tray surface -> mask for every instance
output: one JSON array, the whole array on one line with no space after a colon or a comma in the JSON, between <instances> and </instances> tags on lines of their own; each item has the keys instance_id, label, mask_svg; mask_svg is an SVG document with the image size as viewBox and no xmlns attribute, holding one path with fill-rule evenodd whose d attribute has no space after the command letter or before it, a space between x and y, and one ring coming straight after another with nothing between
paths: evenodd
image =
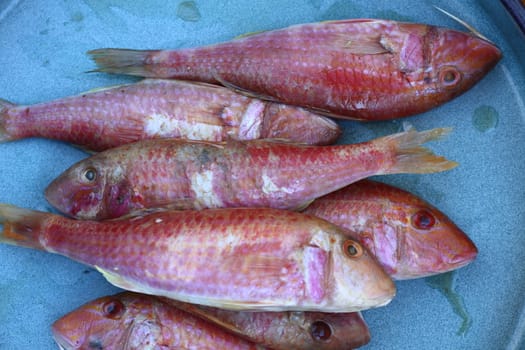
<instances>
[{"instance_id":1,"label":"tray surface","mask_svg":"<svg viewBox=\"0 0 525 350\"><path fill-rule=\"evenodd\" d=\"M126 1L92 0L51 2L13 0L0 3L0 97L16 103L30 104L76 94L93 88L134 81L127 77L83 73L95 68L84 52L99 47L141 48L145 49L189 47L225 41L243 33L284 27L293 24L343 18L382 18L426 23L461 29L460 25L434 8L438 6L458 16L493 41L502 49L504 57L495 69L467 93L436 109L404 120L419 129L449 126L455 129L447 139L429 145L434 151L460 163L458 168L441 174L385 176L379 179L418 194L450 216L475 241L480 253L474 263L451 274L425 279L397 282L398 294L389 306L363 312L373 337L366 349L523 349L525 328L525 269L521 268L525 255L524 212L525 186L525 156L523 145L525 137L525 38L499 1L434 1L403 1L262 0L251 1L231 0L223 2L205 0L187 1ZM94 270L60 256L0 244L0 350L56 349L50 330L52 321L88 301L117 291ZM49 182L76 161L87 156L84 152L65 143L41 139L29 139L0 145L0 202L45 211L52 211L42 192ZM341 143L351 143L366 140L398 131L402 128L403 120L369 124L346 121L341 123L345 130Z\"/></svg>"}]
</instances>

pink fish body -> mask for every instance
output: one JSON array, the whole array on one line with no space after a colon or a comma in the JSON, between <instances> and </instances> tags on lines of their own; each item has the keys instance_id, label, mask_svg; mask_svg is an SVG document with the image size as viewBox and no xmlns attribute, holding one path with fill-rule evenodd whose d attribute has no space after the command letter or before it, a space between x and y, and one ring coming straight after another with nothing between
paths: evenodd
<instances>
[{"instance_id":1,"label":"pink fish body","mask_svg":"<svg viewBox=\"0 0 525 350\"><path fill-rule=\"evenodd\" d=\"M433 206L411 193L389 185L368 180L363 180L315 200L304 212L324 219L349 230L356 234L359 241L372 252L387 272L395 279L403 279L418 278L445 272L459 268L473 261L477 254L477 248L467 235L443 213Z\"/></svg>"},{"instance_id":2,"label":"pink fish body","mask_svg":"<svg viewBox=\"0 0 525 350\"><path fill-rule=\"evenodd\" d=\"M162 296L183 301L229 309L269 311L296 311L351 312L383 305L389 302L395 294L395 286L372 256L338 227L318 218L295 212L260 208L207 210L203 211L165 211L146 216L101 222L75 220L52 214L33 211L2 205L0 209L0 221L5 226L0 241L11 244L26 246L60 254L96 268L113 284L127 290Z\"/></svg>"},{"instance_id":3,"label":"pink fish body","mask_svg":"<svg viewBox=\"0 0 525 350\"><path fill-rule=\"evenodd\" d=\"M366 345L370 340L370 334L367 326L360 313L331 313L309 312L252 312L232 311L192 304L185 303L163 298L165 302L218 325L233 333L256 343L261 344L275 350L330 350L351 349Z\"/></svg>"},{"instance_id":4,"label":"pink fish body","mask_svg":"<svg viewBox=\"0 0 525 350\"><path fill-rule=\"evenodd\" d=\"M137 83L106 88L54 101L28 106L17 106L0 100L0 141L5 141L35 136L56 139L73 143L95 151L100 151L138 140L165 137L212 141L221 141L230 139L243 140L266 138L280 138L310 144L330 144L340 135L340 129L333 121L300 108L261 100L240 95L220 86L171 80L158 80L148 79Z\"/></svg>"},{"instance_id":5,"label":"pink fish body","mask_svg":"<svg viewBox=\"0 0 525 350\"><path fill-rule=\"evenodd\" d=\"M306 205L316 198L363 178L373 175L408 172L425 173L448 170L457 164L435 155L419 145L447 133L446 128L420 132L413 130L388 136L360 144L318 147L278 142L256 141L216 143L188 142L173 140L151 140L123 146L103 152L81 161L71 167L51 183L46 190L46 197L53 206L67 215L85 219L115 218L129 213L151 208L198 209L220 207L270 207L282 209L296 209Z\"/></svg>"},{"instance_id":6,"label":"pink fish body","mask_svg":"<svg viewBox=\"0 0 525 350\"><path fill-rule=\"evenodd\" d=\"M129 292L125 292L111 296L103 297L87 303L56 321L52 326L53 335L61 350L87 350L92 349L115 350L163 350L190 349L215 350L220 349L241 350L261 350L265 348L249 342L227 332L215 325L174 307L168 305L154 297Z\"/></svg>"},{"instance_id":7,"label":"pink fish body","mask_svg":"<svg viewBox=\"0 0 525 350\"><path fill-rule=\"evenodd\" d=\"M269 99L312 108L331 115L366 120L381 120L401 117L423 112L439 105L466 91L490 71L501 58L501 51L491 43L475 35L429 25L370 19L356 19L296 25L287 28L254 34L227 42L205 47L161 51L157 50L145 51L114 49L100 49L89 52L99 66L99 71L152 77L184 79L220 83Z\"/></svg>"}]
</instances>

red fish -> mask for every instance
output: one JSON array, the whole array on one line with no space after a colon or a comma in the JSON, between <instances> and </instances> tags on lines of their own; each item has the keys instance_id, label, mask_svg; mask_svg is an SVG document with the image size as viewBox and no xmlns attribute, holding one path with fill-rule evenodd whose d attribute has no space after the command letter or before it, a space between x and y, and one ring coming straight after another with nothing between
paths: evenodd
<instances>
[{"instance_id":1,"label":"red fish","mask_svg":"<svg viewBox=\"0 0 525 350\"><path fill-rule=\"evenodd\" d=\"M126 145L100 153L75 164L52 182L46 190L46 197L55 208L68 215L84 219L115 218L129 213L152 208L198 209L220 207L270 207L282 209L296 209L305 206L316 198L371 175L401 173L427 173L446 170L455 167L456 163L434 155L427 149L420 147L422 143L438 138L450 130L435 129L421 132L413 130L388 136L359 144L318 147L278 142L256 141L216 143L186 142L175 140L152 140Z\"/></svg>"},{"instance_id":2,"label":"red fish","mask_svg":"<svg viewBox=\"0 0 525 350\"><path fill-rule=\"evenodd\" d=\"M71 97L29 106L17 106L5 101L0 101L0 142L35 136L56 139L73 143L95 151L100 151L138 140L165 137L212 141L221 141L229 139L244 140L264 138L274 138L285 139L308 144L331 144L340 134L340 128L331 120L300 108L261 100L240 95L220 86L171 80L156 80L148 79L137 83L101 89Z\"/></svg>"},{"instance_id":3,"label":"red fish","mask_svg":"<svg viewBox=\"0 0 525 350\"><path fill-rule=\"evenodd\" d=\"M392 186L378 182L364 180L315 200L304 212L324 219L349 230L358 235L358 240L372 252L389 275L395 279L404 279L417 278L445 272L464 266L474 260L477 254L477 248L467 235L443 213L433 206L413 194Z\"/></svg>"},{"instance_id":4,"label":"red fish","mask_svg":"<svg viewBox=\"0 0 525 350\"><path fill-rule=\"evenodd\" d=\"M53 214L0 205L0 221L4 227L0 237L0 242L34 248L56 253L97 268L110 283L127 290L168 297L182 301L229 309L261 311L290 311L351 312L387 304L395 295L395 285L366 249L349 237L350 233L321 219L296 212L265 208L221 209L194 211L166 211L144 216L102 222L73 220Z\"/></svg>"},{"instance_id":5,"label":"red fish","mask_svg":"<svg viewBox=\"0 0 525 350\"><path fill-rule=\"evenodd\" d=\"M181 309L210 321L236 334L249 340L263 345L275 350L330 350L351 349L366 345L370 340L370 334L367 326L360 313L329 313L307 312L238 312L185 303L163 298L162 300Z\"/></svg>"},{"instance_id":6,"label":"red fish","mask_svg":"<svg viewBox=\"0 0 525 350\"><path fill-rule=\"evenodd\" d=\"M149 50L99 49L88 52L100 67L97 71L161 78L175 78L220 83L259 97L307 107L329 115L364 120L384 120L421 113L439 105L465 92L489 72L501 58L501 51L491 43L476 35L423 24L404 23L386 20L356 19L304 24L246 36L232 41L210 46L169 51Z\"/></svg>"},{"instance_id":7,"label":"red fish","mask_svg":"<svg viewBox=\"0 0 525 350\"><path fill-rule=\"evenodd\" d=\"M137 350L200 349L261 350L265 347L256 345L231 334L217 326L192 315L186 312L166 304L154 297L128 292L124 292L111 296L103 297L90 302L57 320L52 326L52 332L55 340L62 350L87 350L91 349L114 350Z\"/></svg>"}]
</instances>

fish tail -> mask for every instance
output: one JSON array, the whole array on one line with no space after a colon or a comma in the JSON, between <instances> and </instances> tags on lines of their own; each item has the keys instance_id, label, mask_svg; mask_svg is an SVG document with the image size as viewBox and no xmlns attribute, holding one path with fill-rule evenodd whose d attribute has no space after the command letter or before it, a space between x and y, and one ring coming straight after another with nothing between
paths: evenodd
<instances>
[{"instance_id":1,"label":"fish tail","mask_svg":"<svg viewBox=\"0 0 525 350\"><path fill-rule=\"evenodd\" d=\"M16 105L8 101L0 99L0 142L5 142L10 141L17 138L8 134L5 124L7 119L7 113L9 109L15 106Z\"/></svg>"},{"instance_id":2,"label":"fish tail","mask_svg":"<svg viewBox=\"0 0 525 350\"><path fill-rule=\"evenodd\" d=\"M43 250L46 248L40 242L41 229L43 221L51 214L17 207L5 204L0 204L0 222L3 226L3 230L0 233L0 242L13 245Z\"/></svg>"},{"instance_id":3,"label":"fish tail","mask_svg":"<svg viewBox=\"0 0 525 350\"><path fill-rule=\"evenodd\" d=\"M99 67L91 72L101 72L117 74L123 74L147 77L152 75L148 68L148 57L153 53L158 51L152 50L141 50L119 49L106 48L104 49L97 49L86 52L97 65Z\"/></svg>"},{"instance_id":4,"label":"fish tail","mask_svg":"<svg viewBox=\"0 0 525 350\"><path fill-rule=\"evenodd\" d=\"M452 128L436 128L434 129L419 132L414 129L385 137L383 140L391 144L395 152L395 156L394 165L386 172L391 174L404 173L418 173L418 174L439 172L451 169L457 166L457 162L451 161L442 156L435 155L430 149L420 146L427 142L439 139L450 133Z\"/></svg>"}]
</instances>

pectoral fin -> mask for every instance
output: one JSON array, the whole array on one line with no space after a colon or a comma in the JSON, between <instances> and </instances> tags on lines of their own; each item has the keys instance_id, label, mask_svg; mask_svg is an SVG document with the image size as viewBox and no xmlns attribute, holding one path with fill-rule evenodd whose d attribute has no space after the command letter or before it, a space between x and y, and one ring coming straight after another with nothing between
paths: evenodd
<instances>
[{"instance_id":1,"label":"pectoral fin","mask_svg":"<svg viewBox=\"0 0 525 350\"><path fill-rule=\"evenodd\" d=\"M350 38L346 38L342 43L345 50L350 53L357 55L375 55L382 54L391 53L391 49L390 49L383 44L380 36L376 37L372 37Z\"/></svg>"}]
</instances>

